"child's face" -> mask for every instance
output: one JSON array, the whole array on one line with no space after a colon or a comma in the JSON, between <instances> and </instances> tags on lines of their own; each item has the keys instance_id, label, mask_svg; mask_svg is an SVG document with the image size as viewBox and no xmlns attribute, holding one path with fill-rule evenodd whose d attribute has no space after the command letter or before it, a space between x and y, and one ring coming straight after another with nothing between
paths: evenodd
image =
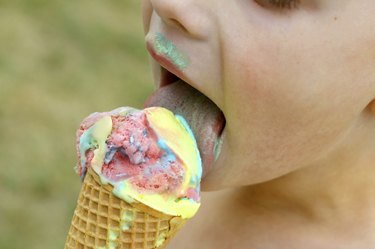
<instances>
[{"instance_id":1,"label":"child's face","mask_svg":"<svg viewBox=\"0 0 375 249\"><path fill-rule=\"evenodd\" d=\"M207 96L223 111L226 119L225 136L221 154L209 175L203 180L203 187L207 189L217 189L223 186L237 186L263 182L306 166L315 165L318 161L329 159L340 145L344 143L346 136L359 119L363 111L375 96L375 14L375 0L301 0L297 8L281 9L267 0L143 0L143 13L147 41L153 41L158 34L166 38L182 53L187 56L188 64L183 70L185 75L189 78L187 82ZM155 79L157 85L160 66L153 60Z\"/></svg>"}]
</instances>

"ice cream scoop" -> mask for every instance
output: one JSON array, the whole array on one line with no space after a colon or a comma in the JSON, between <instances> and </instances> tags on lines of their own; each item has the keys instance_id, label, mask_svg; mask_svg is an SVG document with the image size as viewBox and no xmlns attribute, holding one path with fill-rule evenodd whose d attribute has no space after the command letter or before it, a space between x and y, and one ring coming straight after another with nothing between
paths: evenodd
<instances>
[{"instance_id":1,"label":"ice cream scoop","mask_svg":"<svg viewBox=\"0 0 375 249\"><path fill-rule=\"evenodd\" d=\"M200 205L200 183L202 175L201 159L194 136L188 124L182 116L173 114L170 110L160 107L152 107L141 110L128 107L122 107L110 112L100 113L94 113L84 120L77 133L77 147L78 159L77 172L83 180L88 168L92 168L100 177L102 184L109 184L113 186L113 194L128 203L139 202L163 213L174 216L179 216L184 219L192 217L197 211Z\"/></svg>"}]
</instances>

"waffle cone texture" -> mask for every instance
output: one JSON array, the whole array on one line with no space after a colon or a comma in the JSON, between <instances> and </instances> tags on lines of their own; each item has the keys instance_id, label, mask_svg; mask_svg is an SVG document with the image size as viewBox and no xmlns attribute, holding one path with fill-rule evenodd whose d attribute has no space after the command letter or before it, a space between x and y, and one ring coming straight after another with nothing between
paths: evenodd
<instances>
[{"instance_id":1,"label":"waffle cone texture","mask_svg":"<svg viewBox=\"0 0 375 249\"><path fill-rule=\"evenodd\" d=\"M181 227L185 224L186 220L179 217L167 215L138 202L130 204L123 200L115 196L112 192L112 186L108 184L102 186L99 176L90 168L87 173L80 192L77 204L72 220L65 245L65 249L152 249L156 248L161 249L165 248L170 240Z\"/></svg>"}]
</instances>

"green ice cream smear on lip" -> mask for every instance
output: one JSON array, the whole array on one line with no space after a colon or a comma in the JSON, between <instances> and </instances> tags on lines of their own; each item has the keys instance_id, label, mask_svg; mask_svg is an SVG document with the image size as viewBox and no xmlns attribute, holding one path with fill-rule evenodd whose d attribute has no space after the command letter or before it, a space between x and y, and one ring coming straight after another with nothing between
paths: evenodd
<instances>
[{"instance_id":1,"label":"green ice cream smear on lip","mask_svg":"<svg viewBox=\"0 0 375 249\"><path fill-rule=\"evenodd\" d=\"M154 47L158 55L162 55L168 58L172 64L178 68L180 70L185 70L190 63L190 62L187 55L179 50L176 46L163 35L161 33L157 33L155 38Z\"/></svg>"}]
</instances>

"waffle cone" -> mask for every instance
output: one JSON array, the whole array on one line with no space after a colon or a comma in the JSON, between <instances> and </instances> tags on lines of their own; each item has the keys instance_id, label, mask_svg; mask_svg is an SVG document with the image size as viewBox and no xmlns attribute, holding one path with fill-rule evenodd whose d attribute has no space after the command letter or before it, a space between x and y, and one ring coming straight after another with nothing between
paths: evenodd
<instances>
[{"instance_id":1,"label":"waffle cone","mask_svg":"<svg viewBox=\"0 0 375 249\"><path fill-rule=\"evenodd\" d=\"M87 173L80 192L76 208L72 220L64 249L151 249L156 248L160 249L165 248L170 240L181 227L185 224L186 220L179 217L164 214L141 203L128 203L112 194L112 186L108 184L102 186L99 176L90 168Z\"/></svg>"}]
</instances>

